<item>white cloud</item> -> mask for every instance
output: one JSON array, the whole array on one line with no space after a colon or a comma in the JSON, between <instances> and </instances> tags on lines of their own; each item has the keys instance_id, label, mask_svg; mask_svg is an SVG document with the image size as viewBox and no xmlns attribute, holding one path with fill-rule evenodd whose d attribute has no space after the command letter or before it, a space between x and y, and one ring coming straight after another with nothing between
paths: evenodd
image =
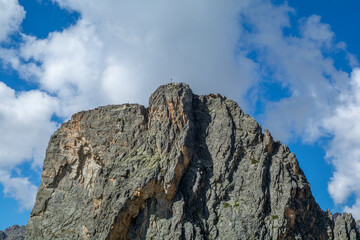
<instances>
[{"instance_id":1,"label":"white cloud","mask_svg":"<svg viewBox=\"0 0 360 240\"><path fill-rule=\"evenodd\" d=\"M4 83L0 82L0 136L2 136L0 139L0 168L11 168L21 163L25 160L30 160L34 157L33 164L37 166L41 166L43 161L46 147L48 143L49 137L55 129L56 124L50 120L57 108L58 103L55 99L40 91L34 91L15 93L15 91L6 86Z\"/></svg>"},{"instance_id":2,"label":"white cloud","mask_svg":"<svg viewBox=\"0 0 360 240\"><path fill-rule=\"evenodd\" d=\"M292 9L285 5L277 7L268 2L260 5L252 6L242 13L242 18L251 28L251 32L244 28L240 41L240 46L249 52L256 51L256 60L260 68L259 74L262 82L277 83L289 92L289 96L276 101L261 99L265 104L265 111L261 118L264 126L270 129L276 138L286 142L300 138L305 141L313 141L325 134L319 120L325 118L331 114L332 108L338 104L338 92L348 85L349 79L348 74L335 68L333 59L329 53L336 51L343 51L347 54L343 46L336 44L333 33L328 25L320 22L320 17L315 15L302 19L299 23L300 33L295 31L285 36L284 30L290 26L289 15L294 14ZM261 98L261 84L258 90Z\"/></svg>"},{"instance_id":3,"label":"white cloud","mask_svg":"<svg viewBox=\"0 0 360 240\"><path fill-rule=\"evenodd\" d=\"M0 169L0 182L3 186L4 188L3 193L4 191L5 196L16 199L20 205L20 210L24 209L29 210L31 210L35 201L37 187L30 182L27 178L15 177L11 177L11 175L6 171Z\"/></svg>"},{"instance_id":4,"label":"white cloud","mask_svg":"<svg viewBox=\"0 0 360 240\"><path fill-rule=\"evenodd\" d=\"M109 0L100 2L64 1L57 1L61 6L80 11L82 16L76 25L62 32L52 33L45 41L27 37L20 51L20 58L41 63L39 71L31 69L37 76L41 89L59 96L62 107L62 115L69 115L77 111L107 103L134 102L146 104L148 97L158 85L168 83L171 77L174 81L190 82L195 91L203 93L221 91L234 98L246 92L253 84L252 80L242 76L254 76L253 64L245 58L237 59L234 55L239 34L238 11L247 5L249 1L244 1L240 4L234 0L226 4L215 1L180 2L174 1L134 2ZM222 88L217 87L221 84Z\"/></svg>"},{"instance_id":5,"label":"white cloud","mask_svg":"<svg viewBox=\"0 0 360 240\"><path fill-rule=\"evenodd\" d=\"M25 37L25 43L20 50L21 57L26 61L41 63L34 71L30 70L26 72L33 72L35 76L34 78L41 89L57 97L61 105L57 114L61 116L68 117L72 114L78 111L105 103L104 98L105 94L101 90L101 84L99 81L103 66L102 49L102 44L97 38L94 28L84 20L80 20L77 25L63 31L51 33L47 39L38 40L33 37Z\"/></svg>"},{"instance_id":6,"label":"white cloud","mask_svg":"<svg viewBox=\"0 0 360 240\"><path fill-rule=\"evenodd\" d=\"M4 83L0 82L0 174L0 183L4 186L4 195L13 198L18 201L20 209L30 210L34 202L37 187L30 182L27 178L20 175L19 177L11 177L10 172L17 166L26 161L31 161L31 165L38 170L42 165L45 154L45 150L49 140L49 137L57 127L56 123L51 121L52 115L57 111L58 105L58 101L54 98L49 96L45 93L37 90L16 93L13 89L7 87Z\"/></svg>"},{"instance_id":7,"label":"white cloud","mask_svg":"<svg viewBox=\"0 0 360 240\"><path fill-rule=\"evenodd\" d=\"M25 12L22 6L19 5L17 0L0 0L0 42L7 40L9 35L10 35L16 32L19 28L19 26L25 16Z\"/></svg>"},{"instance_id":8,"label":"white cloud","mask_svg":"<svg viewBox=\"0 0 360 240\"><path fill-rule=\"evenodd\" d=\"M360 218L360 210L359 206L360 198L360 185L358 184L360 181L360 69L354 69L351 78L351 87L342 93L340 97L342 101L342 104L337 106L332 116L324 120L324 127L333 134L334 137L330 144L329 148L327 152L327 156L331 161L335 168L335 173L329 184L329 191L335 202L339 204L345 203L348 197L352 194L356 195L357 202L351 207L346 207L345 209L353 213L358 218Z\"/></svg>"},{"instance_id":9,"label":"white cloud","mask_svg":"<svg viewBox=\"0 0 360 240\"><path fill-rule=\"evenodd\" d=\"M331 43L333 40L335 35L331 30L330 26L327 24L321 23L321 17L316 15L312 15L304 21L304 22L301 26L302 36L307 40L313 41L316 44L324 45L328 47L331 47Z\"/></svg>"}]
</instances>

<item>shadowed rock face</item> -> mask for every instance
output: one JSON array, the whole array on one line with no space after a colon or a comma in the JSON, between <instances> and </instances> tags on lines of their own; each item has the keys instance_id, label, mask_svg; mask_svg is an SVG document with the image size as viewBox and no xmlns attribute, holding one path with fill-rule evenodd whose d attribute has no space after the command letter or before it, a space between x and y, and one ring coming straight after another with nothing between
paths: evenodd
<instances>
[{"instance_id":1,"label":"shadowed rock face","mask_svg":"<svg viewBox=\"0 0 360 240\"><path fill-rule=\"evenodd\" d=\"M235 102L218 95L196 96L186 84L174 83L159 87L151 97L148 108L133 104L101 107L93 110L76 114L59 128L51 138L44 163L42 180L27 228L26 239L236 239L360 239L352 216L344 213L334 220L330 212L323 212L313 198L309 185L295 157L286 146L274 141L267 130L263 133L258 123L251 117L243 112Z\"/></svg>"}]
</instances>

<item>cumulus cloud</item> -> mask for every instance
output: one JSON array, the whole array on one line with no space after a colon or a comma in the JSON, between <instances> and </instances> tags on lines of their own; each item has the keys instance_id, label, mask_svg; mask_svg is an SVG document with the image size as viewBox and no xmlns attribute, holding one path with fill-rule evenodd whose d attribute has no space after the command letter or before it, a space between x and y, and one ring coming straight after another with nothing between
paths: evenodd
<instances>
[{"instance_id":1,"label":"cumulus cloud","mask_svg":"<svg viewBox=\"0 0 360 240\"><path fill-rule=\"evenodd\" d=\"M18 31L19 27L20 24L25 16L25 12L22 6L18 4L18 0L0 0L0 13L1 11L0 18L0 43L6 40L8 40L9 35L10 35Z\"/></svg>"},{"instance_id":2,"label":"cumulus cloud","mask_svg":"<svg viewBox=\"0 0 360 240\"><path fill-rule=\"evenodd\" d=\"M90 108L105 103L134 102L146 104L148 97L158 85L170 82L171 77L174 81L184 81L190 83L197 92L212 92L219 91L218 85L223 84L221 91L235 98L243 94L254 84L252 79L255 65L245 59L240 61L234 55L239 33L238 12L247 5L249 1L244 1L240 4L234 0L226 4L215 1L180 2L174 1L155 1L150 4L145 1L140 3L108 0L103 2L57 1L60 5L70 10L78 10L81 14L81 18L76 25L63 31L50 34L48 38L43 40L27 37L18 55L27 62L41 63L37 70L32 69L42 89L55 95L61 99L63 115L68 115L84 108Z\"/></svg>"},{"instance_id":3,"label":"cumulus cloud","mask_svg":"<svg viewBox=\"0 0 360 240\"><path fill-rule=\"evenodd\" d=\"M22 176L16 177L11 177L11 170L20 164L26 161L31 161L32 168L39 169L42 165L45 154L45 150L48 143L49 137L56 128L57 123L51 121L51 117L55 113L58 106L58 101L45 93L37 90L16 93L13 89L7 87L4 83L0 82L0 174L0 182L3 186L5 196L13 198L17 200L21 209L30 210L34 203L37 187L29 181L27 177Z\"/></svg>"},{"instance_id":4,"label":"cumulus cloud","mask_svg":"<svg viewBox=\"0 0 360 240\"><path fill-rule=\"evenodd\" d=\"M313 41L316 45L324 45L327 47L331 47L332 42L335 35L331 30L330 26L327 24L321 23L321 17L316 15L313 15L306 19L302 19L303 23L300 27L301 29L302 37L307 40Z\"/></svg>"},{"instance_id":5,"label":"cumulus cloud","mask_svg":"<svg viewBox=\"0 0 360 240\"><path fill-rule=\"evenodd\" d=\"M18 177L11 177L10 173L6 171L0 169L0 182L3 186L4 190L3 191L5 195L5 196L16 199L19 202L20 206L20 210L31 210L35 201L37 187L28 180L28 178Z\"/></svg>"},{"instance_id":6,"label":"cumulus cloud","mask_svg":"<svg viewBox=\"0 0 360 240\"><path fill-rule=\"evenodd\" d=\"M329 191L335 202L339 204L344 203L350 195L354 194L357 200L354 206L346 207L345 210L354 213L355 217L360 218L360 188L359 184L360 178L360 97L360 69L354 69L351 78L351 86L348 90L343 92L340 97L342 101L342 104L336 107L334 115L324 120L324 125L334 136L327 152L327 156L331 161L335 168L335 172L329 184Z\"/></svg>"},{"instance_id":7,"label":"cumulus cloud","mask_svg":"<svg viewBox=\"0 0 360 240\"><path fill-rule=\"evenodd\" d=\"M329 25L321 23L319 16L314 15L299 21L300 32L285 35L284 30L290 26L289 14L293 14L293 10L286 5L277 7L269 3L256 7L250 7L243 15L244 22L251 26L251 30L243 31L240 44L243 49L256 52L255 60L261 67L260 71L262 82L277 83L290 95L276 101L261 98L265 103L265 111L261 118L265 127L269 127L275 137L286 142L299 138L308 141L313 141L324 134L323 129L318 120L325 118L332 112L332 106L336 105L338 100L337 95L344 87L348 85L349 78L348 74L335 68L334 61L329 52L336 51L342 51L334 41L334 34L331 30ZM259 84L259 98L262 93Z\"/></svg>"},{"instance_id":8,"label":"cumulus cloud","mask_svg":"<svg viewBox=\"0 0 360 240\"><path fill-rule=\"evenodd\" d=\"M2 136L0 139L0 168L12 168L24 161L33 159L33 164L41 167L49 137L55 129L56 123L51 121L51 117L56 110L58 104L57 100L40 91L32 91L15 93L13 89L7 87L4 83L0 82L0 136Z\"/></svg>"},{"instance_id":9,"label":"cumulus cloud","mask_svg":"<svg viewBox=\"0 0 360 240\"><path fill-rule=\"evenodd\" d=\"M101 56L102 44L97 38L94 27L82 19L78 24L62 32L56 32L49 34L48 38L40 40L33 37L25 37L25 42L18 52L24 61L32 63L41 63L34 65L25 64L30 68L28 71L24 65L19 64L20 72L22 66L26 72L34 74L28 78L34 79L41 89L54 96L58 99L61 106L56 114L65 118L82 109L96 106L105 103L104 98L105 94L101 90L101 84L99 81L103 64Z\"/></svg>"}]
</instances>

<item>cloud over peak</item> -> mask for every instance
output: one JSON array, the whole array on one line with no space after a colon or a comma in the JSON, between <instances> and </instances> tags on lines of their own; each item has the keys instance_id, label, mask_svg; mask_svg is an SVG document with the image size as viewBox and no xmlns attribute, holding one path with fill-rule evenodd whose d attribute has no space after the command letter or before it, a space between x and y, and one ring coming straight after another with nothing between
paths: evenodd
<instances>
[{"instance_id":1,"label":"cloud over peak","mask_svg":"<svg viewBox=\"0 0 360 240\"><path fill-rule=\"evenodd\" d=\"M54 0L59 6L70 11L77 11L82 15L76 23L63 31L50 33L46 39L40 39L22 34L22 42L18 48L0 48L0 58L3 66L15 69L25 81L34 82L39 89L26 92L16 92L4 84L0 83L0 122L2 134L7 135L13 141L4 141L0 146L0 169L9 169L34 157L33 166L41 166L48 138L58 123L51 120L54 115L66 119L78 111L112 103L135 102L146 105L148 97L158 85L167 83L171 79L188 83L198 93L219 92L238 101L245 110L252 113L260 101L262 108L260 117L264 126L270 129L275 137L284 141L300 140L314 142L324 136L334 135L333 139L327 147L327 154L336 170L329 186L329 190L336 203L343 203L353 192L360 191L352 180L357 179L352 171L360 162L360 157L356 151L358 139L350 130L357 131L359 97L358 70L354 69L352 76L337 67L335 54L339 52L346 56L344 63L352 68L357 61L346 49L345 43L337 43L330 26L321 22L320 16L314 15L302 19L294 23L290 20L297 13L286 4L275 5L267 0L221 2L217 1L145 1L135 2L111 0L97 1L69 0ZM25 12L16 0L0 0L0 10L6 9L9 14L0 16L0 41L5 41L10 34L18 33ZM287 93L276 99L265 96L266 86L279 85L279 90ZM15 196L17 185L8 184L8 192ZM20 151L11 152L20 143L26 146ZM11 175L0 181L4 184L12 180ZM360 208L356 205L349 210L357 212ZM31 184L25 184L30 192L33 188Z\"/></svg>"}]
</instances>

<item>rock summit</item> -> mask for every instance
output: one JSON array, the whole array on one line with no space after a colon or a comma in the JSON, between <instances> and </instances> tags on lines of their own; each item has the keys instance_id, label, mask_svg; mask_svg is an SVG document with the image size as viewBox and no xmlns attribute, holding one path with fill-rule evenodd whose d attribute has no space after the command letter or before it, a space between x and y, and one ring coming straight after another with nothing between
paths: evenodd
<instances>
[{"instance_id":1,"label":"rock summit","mask_svg":"<svg viewBox=\"0 0 360 240\"><path fill-rule=\"evenodd\" d=\"M345 213L334 218L331 213L322 211L312 195L309 183L300 168L295 154L290 152L288 147L273 139L267 129L263 132L260 125L250 116L244 113L237 103L218 94L199 96L193 93L187 84L173 83L158 88L151 96L148 108L135 104L111 105L77 113L51 136L44 163L42 180L26 231L26 239L105 239L109 240L122 239L278 239L360 239L355 222L351 215Z\"/></svg>"}]
</instances>

